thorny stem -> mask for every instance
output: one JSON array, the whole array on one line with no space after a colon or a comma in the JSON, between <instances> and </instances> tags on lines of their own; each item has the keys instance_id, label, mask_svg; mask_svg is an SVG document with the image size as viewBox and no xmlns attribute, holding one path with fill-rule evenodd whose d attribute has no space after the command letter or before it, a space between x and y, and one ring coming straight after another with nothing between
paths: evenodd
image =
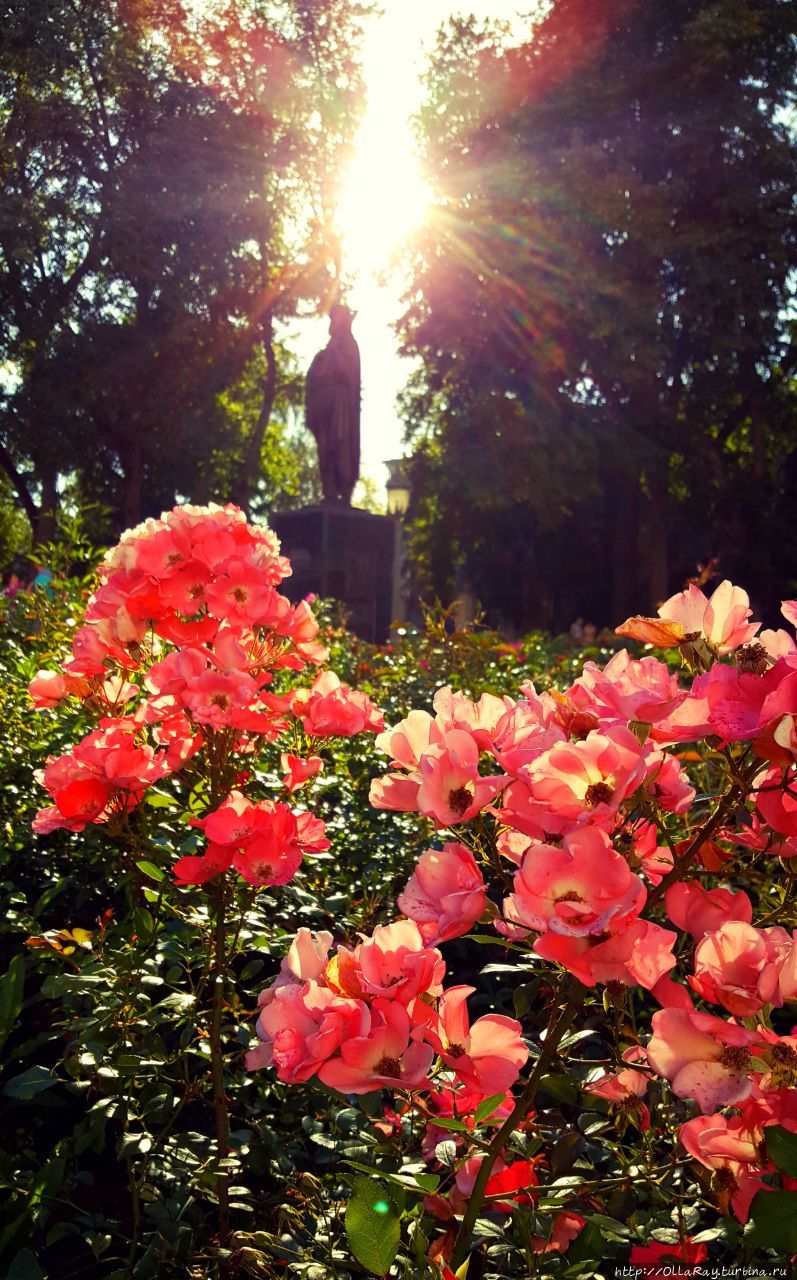
<instances>
[{"instance_id":1,"label":"thorny stem","mask_svg":"<svg viewBox=\"0 0 797 1280\"><path fill-rule=\"evenodd\" d=\"M513 1110L493 1138L479 1168L468 1205L456 1239L450 1265L452 1271L456 1271L464 1261L469 1249L473 1229L484 1202L486 1186L494 1166L510 1137L532 1103L541 1079L550 1065L561 1041L583 1003L587 989L574 978L562 984L561 992L570 986L569 995L561 1012L553 1027L549 1027L541 1051L524 1089Z\"/></svg>"},{"instance_id":2,"label":"thorny stem","mask_svg":"<svg viewBox=\"0 0 797 1280\"><path fill-rule=\"evenodd\" d=\"M229 1235L229 1176L225 1166L229 1151L229 1121L224 1082L224 1062L221 1029L227 974L225 924L227 889L226 877L220 877L213 904L214 912L213 985L209 1027L210 1052L218 1168L216 1179L220 1244L224 1246Z\"/></svg>"},{"instance_id":3,"label":"thorny stem","mask_svg":"<svg viewBox=\"0 0 797 1280\"><path fill-rule=\"evenodd\" d=\"M241 932L248 915L249 910L253 905L257 895L258 887L255 886L248 890L245 896L244 904L237 909L238 921L235 932L227 953L227 963L230 964L235 956Z\"/></svg>"},{"instance_id":4,"label":"thorny stem","mask_svg":"<svg viewBox=\"0 0 797 1280\"><path fill-rule=\"evenodd\" d=\"M451 1269L455 1271L464 1261L469 1249L473 1229L485 1200L485 1189L497 1159L533 1100L540 1081L556 1053L558 1046L583 1002L587 990L577 981L554 1026L549 1029L540 1054L525 1087L512 1112L493 1138L479 1168L469 1203L456 1239L451 1261ZM722 824L735 804L745 796L754 772L758 767L757 763L755 768L736 776L732 786L688 845L671 870L649 896L647 906L651 906L682 873L696 855L702 845Z\"/></svg>"},{"instance_id":5,"label":"thorny stem","mask_svg":"<svg viewBox=\"0 0 797 1280\"><path fill-rule=\"evenodd\" d=\"M479 835L479 841L480 851L487 859L503 884L510 885L510 878L499 854L495 837L487 828L481 812L477 816L477 824ZM455 831L451 833L455 840L460 838Z\"/></svg>"},{"instance_id":6,"label":"thorny stem","mask_svg":"<svg viewBox=\"0 0 797 1280\"><path fill-rule=\"evenodd\" d=\"M132 1227L131 1240L128 1258L128 1266L132 1267L135 1262L138 1246L141 1223L141 1206L139 1185L134 1172L132 1160L128 1156L125 1161L131 1198L132 1214Z\"/></svg>"},{"instance_id":7,"label":"thorny stem","mask_svg":"<svg viewBox=\"0 0 797 1280\"><path fill-rule=\"evenodd\" d=\"M736 804L746 796L754 776L760 767L760 762L756 761L747 771L740 774L729 790L718 802L713 812L691 840L683 852L676 860L671 870L649 894L646 903L647 910L659 900L670 886L678 880L697 854L702 846L724 822Z\"/></svg>"}]
</instances>

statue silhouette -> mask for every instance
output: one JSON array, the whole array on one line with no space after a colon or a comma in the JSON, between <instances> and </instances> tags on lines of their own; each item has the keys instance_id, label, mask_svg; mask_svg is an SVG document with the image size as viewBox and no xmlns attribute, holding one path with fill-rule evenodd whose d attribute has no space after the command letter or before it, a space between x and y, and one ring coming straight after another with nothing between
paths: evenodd
<instances>
[{"instance_id":1,"label":"statue silhouette","mask_svg":"<svg viewBox=\"0 0 797 1280\"><path fill-rule=\"evenodd\" d=\"M330 312L330 341L314 358L307 373L305 398L306 424L316 440L325 501L350 505L353 490L359 476L360 462L360 404L361 384L359 347L352 333L353 313L344 305L335 303Z\"/></svg>"}]
</instances>

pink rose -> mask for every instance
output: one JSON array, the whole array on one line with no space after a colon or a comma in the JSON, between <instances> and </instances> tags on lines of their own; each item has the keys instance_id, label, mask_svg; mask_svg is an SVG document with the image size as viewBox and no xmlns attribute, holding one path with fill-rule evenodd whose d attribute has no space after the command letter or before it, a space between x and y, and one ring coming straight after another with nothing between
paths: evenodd
<instances>
[{"instance_id":1,"label":"pink rose","mask_svg":"<svg viewBox=\"0 0 797 1280\"><path fill-rule=\"evenodd\" d=\"M651 1074L646 1070L647 1056L645 1051L640 1045L635 1045L625 1051L622 1056L625 1062L634 1065L615 1073L608 1073L585 1086L586 1092L606 1100L631 1114L641 1132L650 1128L650 1113L643 1100L646 1096Z\"/></svg>"},{"instance_id":2,"label":"pink rose","mask_svg":"<svg viewBox=\"0 0 797 1280\"><path fill-rule=\"evenodd\" d=\"M406 1004L421 993L438 994L445 971L445 963L440 952L427 946L417 924L411 920L402 920L383 926L377 926L371 937L366 937L354 950L340 946L330 968L330 975L345 994L368 1000L383 997Z\"/></svg>"},{"instance_id":3,"label":"pink rose","mask_svg":"<svg viewBox=\"0 0 797 1280\"><path fill-rule=\"evenodd\" d=\"M560 963L586 985L599 983L618 982L631 986L638 984L651 991L676 963L672 950L678 935L646 920L635 919L619 932L602 941L594 941L587 937L567 937L551 932L546 933L535 942L534 951L542 957Z\"/></svg>"},{"instance_id":4,"label":"pink rose","mask_svg":"<svg viewBox=\"0 0 797 1280\"><path fill-rule=\"evenodd\" d=\"M750 925L752 921L752 905L748 896L742 891L735 892L722 888L707 889L697 881L671 883L665 894L665 904L668 917L676 927L690 933L697 943L707 934L719 929L723 923L733 920L739 920Z\"/></svg>"},{"instance_id":5,"label":"pink rose","mask_svg":"<svg viewBox=\"0 0 797 1280\"><path fill-rule=\"evenodd\" d=\"M635 736L625 727L612 727L603 732L593 731L582 741L557 744L541 755L523 771L523 779L527 786L531 801L538 806L540 823L548 831L563 831L584 823L611 825L619 805L638 788L644 779L646 769L643 749Z\"/></svg>"},{"instance_id":6,"label":"pink rose","mask_svg":"<svg viewBox=\"0 0 797 1280\"><path fill-rule=\"evenodd\" d=\"M596 828L583 828L566 837L562 848L544 844L532 845L525 854L519 871L514 875L514 892L505 902L504 914L507 920L524 928L576 937L596 936L619 931L630 918L638 915L644 904L646 893L643 883L629 868L625 859L615 851L605 833Z\"/></svg>"},{"instance_id":7,"label":"pink rose","mask_svg":"<svg viewBox=\"0 0 797 1280\"><path fill-rule=\"evenodd\" d=\"M412 1028L409 1016L404 1006L390 999L376 998L371 1007L371 1027L367 1032L347 1037L340 1042L340 1055L323 1063L316 1074L322 1082L344 1094L365 1094L382 1088L401 1089L416 1089L423 1085L433 1060L433 1049L420 1040L420 1032Z\"/></svg>"},{"instance_id":8,"label":"pink rose","mask_svg":"<svg viewBox=\"0 0 797 1280\"><path fill-rule=\"evenodd\" d=\"M446 1064L466 1087L487 1096L506 1092L512 1088L528 1058L528 1050L521 1038L521 1025L517 1020L494 1014L484 1015L471 1025L467 1010L467 997L475 992L475 987L457 986L446 991L440 1000L436 1012L420 1001L414 1003L411 1015L422 1024L424 1036Z\"/></svg>"},{"instance_id":9,"label":"pink rose","mask_svg":"<svg viewBox=\"0 0 797 1280\"><path fill-rule=\"evenodd\" d=\"M313 737L350 736L366 731L379 732L384 727L381 714L367 695L350 689L341 683L338 677L330 670L319 674L310 689L297 691L293 698L292 711L301 720L306 733Z\"/></svg>"},{"instance_id":10,"label":"pink rose","mask_svg":"<svg viewBox=\"0 0 797 1280\"><path fill-rule=\"evenodd\" d=\"M414 873L397 902L399 910L417 923L425 943L433 946L440 942L465 934L484 913L487 900L483 877L473 856L465 846L454 843L446 843L442 850L428 849L419 859Z\"/></svg>"},{"instance_id":11,"label":"pink rose","mask_svg":"<svg viewBox=\"0 0 797 1280\"><path fill-rule=\"evenodd\" d=\"M262 1043L246 1055L247 1070L274 1066L280 1079L288 1083L302 1082L319 1073L319 1068L340 1050L342 1044L354 1037L367 1035L371 1024L369 1010L360 1002L344 998L313 981L302 983L287 983L275 989L270 1000L262 1005L257 1024L257 1034Z\"/></svg>"},{"instance_id":12,"label":"pink rose","mask_svg":"<svg viewBox=\"0 0 797 1280\"><path fill-rule=\"evenodd\" d=\"M431 746L424 751L419 764L420 783L417 799L418 808L421 813L432 818L441 826L449 826L468 821L493 800L506 781L502 775L481 776L478 770L480 751L475 739L464 730L454 729L446 732L441 743Z\"/></svg>"},{"instance_id":13,"label":"pink rose","mask_svg":"<svg viewBox=\"0 0 797 1280\"><path fill-rule=\"evenodd\" d=\"M742 589L734 586L728 580L723 580L708 600L701 590L692 584L686 590L671 597L657 611L663 620L682 624L684 636L697 633L716 649L717 653L724 654L753 639L760 628L761 623L748 623L751 613L748 594Z\"/></svg>"},{"instance_id":14,"label":"pink rose","mask_svg":"<svg viewBox=\"0 0 797 1280\"><path fill-rule=\"evenodd\" d=\"M654 1014L652 1020L653 1036L647 1047L648 1060L655 1071L670 1081L673 1091L678 1097L693 1099L704 1113L742 1101L750 1095L752 1085L749 1075L754 1063L749 1049L758 1039L757 1034L708 1014L668 1007Z\"/></svg>"},{"instance_id":15,"label":"pink rose","mask_svg":"<svg viewBox=\"0 0 797 1280\"><path fill-rule=\"evenodd\" d=\"M702 938L695 951L694 974L689 980L694 990L706 1000L723 1005L730 1013L740 1017L751 1016L767 1003L782 1004L779 992L779 965L790 956L793 944L787 932L779 927L757 929L742 920L730 920Z\"/></svg>"}]
</instances>

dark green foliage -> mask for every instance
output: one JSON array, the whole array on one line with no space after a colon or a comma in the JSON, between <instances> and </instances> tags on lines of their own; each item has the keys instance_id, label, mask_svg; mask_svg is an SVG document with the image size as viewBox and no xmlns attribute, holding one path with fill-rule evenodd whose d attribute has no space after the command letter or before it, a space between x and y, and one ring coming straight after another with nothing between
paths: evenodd
<instances>
[{"instance_id":1,"label":"dark green foliage","mask_svg":"<svg viewBox=\"0 0 797 1280\"><path fill-rule=\"evenodd\" d=\"M270 1070L244 1070L259 992L274 976L297 925L328 929L341 942L395 917L395 897L436 832L409 815L378 812L367 805L370 780L386 768L369 735L328 744L325 771L304 802L326 820L333 844L327 854L306 860L295 881L279 890L238 888L229 918L236 937L221 1026L226 1055L224 1082L231 1120L229 1245L219 1247L207 1021L210 935L207 894L199 888L174 889L171 870L175 857L196 847L197 836L186 824L173 779L150 789L132 827L136 848L124 854L101 827L35 839L28 824L41 797L31 771L79 735L82 726L63 711L32 714L24 689L37 668L52 664L84 606L88 579L68 575L70 561L87 567L92 555L78 537L70 549L47 548L55 576L50 592L25 594L6 607L0 673L3 916L0 922L0 1036L6 1034L0 1086L0 1274L97 1280L238 1276L331 1280L386 1274L393 1280L438 1280L426 1253L446 1229L425 1211L425 1197L448 1191L461 1121L441 1118L437 1165L430 1169L417 1148L423 1125L411 1111L386 1113L387 1095L368 1095L352 1103L315 1083L286 1088ZM547 1073L538 1094L535 1127L519 1129L510 1142L515 1158L550 1149L550 1174L534 1203L480 1219L471 1271L480 1280L597 1276L626 1262L632 1243L677 1242L681 1230L709 1239L712 1261L771 1264L773 1235L756 1243L733 1219L718 1219L691 1163L673 1157L672 1134L688 1113L660 1084L651 1099L657 1122L643 1143L631 1118L581 1091L599 1064L612 1064L636 1017L650 1018L638 994L607 1014L600 1000L590 1001L578 1030L562 1041L570 1062ZM329 621L334 610L321 607L333 670L377 698L391 724L413 707L426 708L445 683L470 692L513 692L528 678L541 687L567 687L588 657L605 664L609 649L576 650L568 639L534 634L513 645L489 631L448 632L442 613L431 613L422 632L403 629L382 649L369 648ZM551 971L486 932L445 944L448 982L475 984L474 1015L495 1010L520 1017L533 1044L547 1016ZM771 878L772 859L748 874L747 889L780 920L792 885L787 874ZM554 1214L565 1205L590 1221L566 1255L528 1252L548 1240ZM280 783L275 758L252 760L251 790L274 796ZM488 1142L501 1120L490 1097L476 1111L477 1135ZM793 1134L773 1132L770 1151L777 1166L788 1171ZM410 1155L404 1162L390 1136L397 1125ZM783 1240L791 1219L784 1216L775 1229Z\"/></svg>"},{"instance_id":2,"label":"dark green foliage","mask_svg":"<svg viewBox=\"0 0 797 1280\"><path fill-rule=\"evenodd\" d=\"M767 1150L769 1157L777 1168L793 1178L797 1177L797 1135L778 1125L767 1126L766 1138Z\"/></svg>"},{"instance_id":3,"label":"dark green foliage","mask_svg":"<svg viewBox=\"0 0 797 1280\"><path fill-rule=\"evenodd\" d=\"M261 0L207 7L171 0L19 4L8 1L0 10L0 458L39 540L51 535L60 478L71 474L79 496L107 507L114 527L129 525L182 497L250 502L265 472L265 502L300 492L313 466L296 461L287 412L301 394L294 366L285 357L279 326L302 306L320 305L333 288L332 191L357 119L360 85L356 54L362 5L343 0L315 0L287 5Z\"/></svg>"},{"instance_id":4,"label":"dark green foliage","mask_svg":"<svg viewBox=\"0 0 797 1280\"><path fill-rule=\"evenodd\" d=\"M767 1247L775 1249L784 1257L797 1254L797 1194L793 1191L758 1192L751 1210L751 1218L754 1226L756 1242Z\"/></svg>"},{"instance_id":5,"label":"dark green foliage","mask_svg":"<svg viewBox=\"0 0 797 1280\"><path fill-rule=\"evenodd\" d=\"M406 351L423 362L405 400L409 437L417 451L411 543L429 585L449 597L467 582L489 607L491 618L566 626L580 612L603 622L662 599L710 556L719 555L723 572L755 583L764 608L790 592L795 568L784 513L793 501L797 430L788 320L794 253L795 150L790 122L795 56L790 8L776 0L739 3L555 0L520 45L459 20L441 36L418 129L440 205L416 256L402 331Z\"/></svg>"},{"instance_id":6,"label":"dark green foliage","mask_svg":"<svg viewBox=\"0 0 797 1280\"><path fill-rule=\"evenodd\" d=\"M390 1191L383 1189L375 1179L358 1178L354 1183L345 1216L347 1238L354 1257L372 1274L381 1276L387 1273L398 1251L400 1240L399 1210Z\"/></svg>"},{"instance_id":7,"label":"dark green foliage","mask_svg":"<svg viewBox=\"0 0 797 1280\"><path fill-rule=\"evenodd\" d=\"M4 913L0 928L0 1034L7 1033L0 1086L0 1271L25 1275L31 1253L45 1276L83 1277L215 1275L222 1261L215 1238L215 1155L204 1020L209 929L205 894L197 890L174 891L170 869L176 852L191 849L196 839L178 818L169 786L153 788L137 821L141 853L124 858L98 827L34 839L29 824L42 798L31 772L81 734L83 726L62 711L33 714L24 690L38 669L52 665L84 608L89 579L67 576L70 564L90 564L91 551L73 534L72 545L45 549L55 576L50 592L23 594L5 607L0 677L0 779ZM285 1088L267 1071L243 1072L258 992L275 974L295 927L327 928L341 941L390 918L417 855L433 836L406 816L381 813L368 806L369 781L385 767L368 736L331 746L329 762L308 804L326 821L333 843L329 855L307 861L301 875L283 890L239 893L235 991L229 991L223 1028L228 1054L226 1085L232 1119L231 1200L235 1256L245 1275L284 1275L278 1260L318 1265L318 1275L353 1276L344 1221L353 1161L390 1170L390 1149L365 1114L317 1087ZM525 675L539 676L553 661L567 682L579 663L570 647L532 637L524 653L491 634L447 635L441 619L431 619L426 634L397 636L395 645L374 651L338 628L329 631L333 668L379 696L389 721L430 701L439 683L510 690ZM386 1183L378 1198L416 1216L424 1193L433 1191L437 1177L420 1168ZM279 781L272 764L255 764L264 794L274 794ZM449 963L469 974L468 944L459 944ZM475 947L478 966L501 950ZM425 1248L419 1222L413 1237L421 1259Z\"/></svg>"}]
</instances>

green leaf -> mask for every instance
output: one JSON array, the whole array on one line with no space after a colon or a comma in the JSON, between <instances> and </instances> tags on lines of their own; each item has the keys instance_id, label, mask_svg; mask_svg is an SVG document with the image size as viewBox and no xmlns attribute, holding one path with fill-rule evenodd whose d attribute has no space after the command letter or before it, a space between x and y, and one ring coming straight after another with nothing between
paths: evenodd
<instances>
[{"instance_id":1,"label":"green leaf","mask_svg":"<svg viewBox=\"0 0 797 1280\"><path fill-rule=\"evenodd\" d=\"M49 1207L47 1203L57 1194L63 1182L66 1163L64 1156L56 1156L45 1164L43 1168L36 1174L31 1185L28 1199L29 1211L42 1203Z\"/></svg>"},{"instance_id":2,"label":"green leaf","mask_svg":"<svg viewBox=\"0 0 797 1280\"><path fill-rule=\"evenodd\" d=\"M570 1266L575 1267L582 1263L603 1260L606 1252L602 1235L598 1225L589 1219L586 1225L575 1239L567 1252L567 1261Z\"/></svg>"},{"instance_id":3,"label":"green leaf","mask_svg":"<svg viewBox=\"0 0 797 1280\"><path fill-rule=\"evenodd\" d=\"M148 937L153 933L155 926L155 922L153 916L146 908L140 907L136 907L132 914L132 924L135 931L138 936L144 938Z\"/></svg>"},{"instance_id":4,"label":"green leaf","mask_svg":"<svg viewBox=\"0 0 797 1280\"><path fill-rule=\"evenodd\" d=\"M624 1240L631 1237L631 1229L627 1224L602 1214L593 1214L590 1219L591 1224L598 1228L605 1239L612 1240Z\"/></svg>"},{"instance_id":5,"label":"green leaf","mask_svg":"<svg viewBox=\"0 0 797 1280\"><path fill-rule=\"evenodd\" d=\"M436 1128L457 1132L468 1132L468 1127L464 1122L451 1118L444 1118L435 1116L432 1122Z\"/></svg>"},{"instance_id":6,"label":"green leaf","mask_svg":"<svg viewBox=\"0 0 797 1280\"><path fill-rule=\"evenodd\" d=\"M422 1191L429 1193L433 1193L437 1188L440 1182L440 1178L437 1174L417 1172L414 1176L415 1182Z\"/></svg>"},{"instance_id":7,"label":"green leaf","mask_svg":"<svg viewBox=\"0 0 797 1280\"><path fill-rule=\"evenodd\" d=\"M0 1257L4 1254L6 1250L17 1235L25 1228L30 1226L30 1215L27 1204L21 1214L15 1218L10 1220L0 1236Z\"/></svg>"},{"instance_id":8,"label":"green leaf","mask_svg":"<svg viewBox=\"0 0 797 1280\"><path fill-rule=\"evenodd\" d=\"M3 1091L6 1096L23 1101L31 1100L36 1094L44 1091L58 1082L46 1068L38 1065L30 1068L23 1073L8 1080Z\"/></svg>"},{"instance_id":9,"label":"green leaf","mask_svg":"<svg viewBox=\"0 0 797 1280\"><path fill-rule=\"evenodd\" d=\"M148 1134L140 1132L122 1134L118 1142L116 1150L118 1159L124 1159L141 1154L146 1154L152 1146L152 1139Z\"/></svg>"},{"instance_id":10,"label":"green leaf","mask_svg":"<svg viewBox=\"0 0 797 1280\"><path fill-rule=\"evenodd\" d=\"M544 1076L540 1081L540 1091L545 1091L561 1102L572 1103L576 1102L579 1090L577 1085L571 1078L561 1075L552 1074Z\"/></svg>"},{"instance_id":11,"label":"green leaf","mask_svg":"<svg viewBox=\"0 0 797 1280\"><path fill-rule=\"evenodd\" d=\"M750 1216L755 1228L754 1233L755 1240L760 1246L776 1250L786 1255L797 1253L797 1192L763 1191L757 1193L752 1203Z\"/></svg>"},{"instance_id":12,"label":"green leaf","mask_svg":"<svg viewBox=\"0 0 797 1280\"><path fill-rule=\"evenodd\" d=\"M140 1102L142 1114L147 1116L154 1112L170 1110L174 1103L174 1091L167 1085L159 1084L151 1087L153 1092L142 1095Z\"/></svg>"},{"instance_id":13,"label":"green leaf","mask_svg":"<svg viewBox=\"0 0 797 1280\"><path fill-rule=\"evenodd\" d=\"M23 1248L15 1256L6 1275L6 1280L46 1280L45 1274L31 1250Z\"/></svg>"},{"instance_id":14,"label":"green leaf","mask_svg":"<svg viewBox=\"0 0 797 1280\"><path fill-rule=\"evenodd\" d=\"M584 1029L568 1033L562 1040L559 1047L560 1051L573 1047L575 1044L587 1039L599 1036L599 1032L594 1029Z\"/></svg>"},{"instance_id":15,"label":"green leaf","mask_svg":"<svg viewBox=\"0 0 797 1280\"><path fill-rule=\"evenodd\" d=\"M465 940L474 942L485 945L491 945L499 948L503 950L511 950L522 954L528 959L533 959L529 952L528 948L508 941L497 935L468 934Z\"/></svg>"},{"instance_id":16,"label":"green leaf","mask_svg":"<svg viewBox=\"0 0 797 1280\"><path fill-rule=\"evenodd\" d=\"M166 877L165 871L152 862L147 860L141 860L136 862L137 868L146 876L155 881L162 882Z\"/></svg>"},{"instance_id":17,"label":"green leaf","mask_svg":"<svg viewBox=\"0 0 797 1280\"><path fill-rule=\"evenodd\" d=\"M768 1156L778 1169L791 1177L797 1178L797 1134L787 1130L778 1125L766 1126L764 1131Z\"/></svg>"},{"instance_id":18,"label":"green leaf","mask_svg":"<svg viewBox=\"0 0 797 1280\"><path fill-rule=\"evenodd\" d=\"M22 1007L23 999L24 975L24 961L21 954L16 954L12 959L7 970L0 981L0 1047L4 1043L14 1026L17 1017Z\"/></svg>"},{"instance_id":19,"label":"green leaf","mask_svg":"<svg viewBox=\"0 0 797 1280\"><path fill-rule=\"evenodd\" d=\"M87 992L91 988L108 983L104 976L83 973L75 974L60 973L49 975L42 984L42 994L48 997L57 997L69 991L80 992Z\"/></svg>"},{"instance_id":20,"label":"green leaf","mask_svg":"<svg viewBox=\"0 0 797 1280\"><path fill-rule=\"evenodd\" d=\"M348 1166L371 1177L387 1182L396 1192L395 1199L398 1206L403 1208L405 1190L416 1191L419 1187L422 1192L434 1192L441 1181L439 1175L422 1172L406 1173L395 1173L347 1158L345 1162Z\"/></svg>"},{"instance_id":21,"label":"green leaf","mask_svg":"<svg viewBox=\"0 0 797 1280\"><path fill-rule=\"evenodd\" d=\"M183 1013L192 1008L195 1003L195 996L189 992L177 991L160 1001L156 1006L158 1010L173 1010L179 1013Z\"/></svg>"},{"instance_id":22,"label":"green leaf","mask_svg":"<svg viewBox=\"0 0 797 1280\"><path fill-rule=\"evenodd\" d=\"M179 808L180 804L178 800L171 796L153 789L149 789L147 793L145 802L151 807L158 808Z\"/></svg>"},{"instance_id":23,"label":"green leaf","mask_svg":"<svg viewBox=\"0 0 797 1280\"><path fill-rule=\"evenodd\" d=\"M328 1134L321 1132L310 1134L310 1141L319 1146L325 1149L332 1150L342 1150L343 1145L341 1140L335 1138Z\"/></svg>"},{"instance_id":24,"label":"green leaf","mask_svg":"<svg viewBox=\"0 0 797 1280\"><path fill-rule=\"evenodd\" d=\"M505 1099L505 1094L497 1094L485 1098L478 1106L475 1113L475 1120L477 1125L482 1123L494 1113ZM435 1120L435 1124L439 1123Z\"/></svg>"},{"instance_id":25,"label":"green leaf","mask_svg":"<svg viewBox=\"0 0 797 1280\"><path fill-rule=\"evenodd\" d=\"M46 888L33 907L31 913L34 919L38 919L41 913L69 885L70 881L65 876Z\"/></svg>"},{"instance_id":26,"label":"green leaf","mask_svg":"<svg viewBox=\"0 0 797 1280\"><path fill-rule=\"evenodd\" d=\"M453 1166L457 1157L457 1147L454 1139L446 1139L439 1142L435 1149L435 1156L440 1163L449 1167Z\"/></svg>"},{"instance_id":27,"label":"green leaf","mask_svg":"<svg viewBox=\"0 0 797 1280\"><path fill-rule=\"evenodd\" d=\"M533 1007L533 1002L539 990L540 984L539 979L516 987L513 993L513 1002L515 1013L518 1018L523 1018L530 1012Z\"/></svg>"},{"instance_id":28,"label":"green leaf","mask_svg":"<svg viewBox=\"0 0 797 1280\"><path fill-rule=\"evenodd\" d=\"M354 1256L368 1271L377 1276L385 1276L396 1257L400 1241L399 1213L391 1193L382 1186L376 1185L374 1179L360 1178L354 1184L351 1197L346 1208L345 1223L348 1242Z\"/></svg>"}]
</instances>

